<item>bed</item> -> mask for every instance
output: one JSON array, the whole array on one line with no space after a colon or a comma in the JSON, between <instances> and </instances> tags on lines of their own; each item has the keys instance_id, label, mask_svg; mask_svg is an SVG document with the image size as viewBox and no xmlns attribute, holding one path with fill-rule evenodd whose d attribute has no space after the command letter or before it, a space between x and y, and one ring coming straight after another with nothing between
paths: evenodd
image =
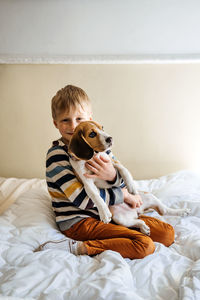
<instances>
[{"instance_id":1,"label":"bed","mask_svg":"<svg viewBox=\"0 0 200 300\"><path fill-rule=\"evenodd\" d=\"M111 300L139 300L144 299L153 300L157 299L168 300L182 299L187 300L200 299L200 174L190 171L184 170L155 179L135 181L137 188L144 191L149 191L153 193L169 206L175 208L190 208L192 212L189 217L160 216L154 211L149 214L173 225L175 229L175 243L168 248L156 242L156 249L153 254L138 260L123 259L120 254L113 251L107 251L94 257L85 256L77 256L62 250L47 250L39 252L32 252L38 245L50 239L58 239L63 238L55 223L49 195L46 187L45 180L39 179L0 178L0 193L1 205L4 209L0 217L0 299L17 299L60 300L64 299L71 300L83 299L92 300L102 299Z\"/></svg>"}]
</instances>

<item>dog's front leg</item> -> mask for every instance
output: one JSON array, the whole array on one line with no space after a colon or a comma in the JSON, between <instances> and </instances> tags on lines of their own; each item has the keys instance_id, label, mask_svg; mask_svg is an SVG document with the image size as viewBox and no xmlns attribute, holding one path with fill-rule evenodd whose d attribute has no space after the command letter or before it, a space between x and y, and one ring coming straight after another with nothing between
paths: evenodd
<instances>
[{"instance_id":1,"label":"dog's front leg","mask_svg":"<svg viewBox=\"0 0 200 300\"><path fill-rule=\"evenodd\" d=\"M94 202L97 207L99 214L101 222L102 220L104 223L108 223L111 221L112 215L108 207L101 197L100 198L99 192L96 186L93 181L92 179L91 181L84 184L84 187L87 194L90 199Z\"/></svg>"},{"instance_id":2,"label":"dog's front leg","mask_svg":"<svg viewBox=\"0 0 200 300\"><path fill-rule=\"evenodd\" d=\"M129 193L134 195L137 194L138 194L133 178L131 174L124 166L119 163L114 163L114 167L118 170L127 188Z\"/></svg>"},{"instance_id":3,"label":"dog's front leg","mask_svg":"<svg viewBox=\"0 0 200 300\"><path fill-rule=\"evenodd\" d=\"M70 162L76 174L78 174L77 176L82 183L83 183L86 193L91 200L93 201L97 208L99 213L100 218L104 223L108 223L111 221L112 215L108 207L99 194L99 191L94 183L93 179L91 179L87 178L83 175L85 171L88 171L85 168L85 162L81 160L80 161L76 161L72 159L70 159Z\"/></svg>"}]
</instances>

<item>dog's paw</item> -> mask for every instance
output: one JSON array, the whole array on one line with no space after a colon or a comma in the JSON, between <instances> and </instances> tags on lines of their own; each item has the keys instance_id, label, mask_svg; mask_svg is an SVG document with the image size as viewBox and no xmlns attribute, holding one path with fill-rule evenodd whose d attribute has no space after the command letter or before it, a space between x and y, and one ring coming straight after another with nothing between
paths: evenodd
<instances>
[{"instance_id":1,"label":"dog's paw","mask_svg":"<svg viewBox=\"0 0 200 300\"><path fill-rule=\"evenodd\" d=\"M185 217L191 214L191 209L189 208L184 208L186 209L182 209L181 213L180 211L180 216Z\"/></svg>"},{"instance_id":2,"label":"dog's paw","mask_svg":"<svg viewBox=\"0 0 200 300\"><path fill-rule=\"evenodd\" d=\"M99 212L100 218L100 220L106 224L107 224L111 221L112 217L112 215L110 211L108 209L105 213L105 211Z\"/></svg>"},{"instance_id":3,"label":"dog's paw","mask_svg":"<svg viewBox=\"0 0 200 300\"><path fill-rule=\"evenodd\" d=\"M110 223L111 219L111 217L107 216L102 216L104 217L100 217L101 221L105 223L106 224Z\"/></svg>"},{"instance_id":4,"label":"dog's paw","mask_svg":"<svg viewBox=\"0 0 200 300\"><path fill-rule=\"evenodd\" d=\"M145 224L144 224L140 227L140 231L146 235L150 236L150 227Z\"/></svg>"}]
</instances>

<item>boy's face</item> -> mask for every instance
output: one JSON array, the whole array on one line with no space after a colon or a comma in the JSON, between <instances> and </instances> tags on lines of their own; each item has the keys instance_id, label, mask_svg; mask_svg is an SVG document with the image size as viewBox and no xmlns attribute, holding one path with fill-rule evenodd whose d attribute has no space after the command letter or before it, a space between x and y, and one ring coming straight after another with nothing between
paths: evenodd
<instances>
[{"instance_id":1,"label":"boy's face","mask_svg":"<svg viewBox=\"0 0 200 300\"><path fill-rule=\"evenodd\" d=\"M75 129L78 124L84 121L92 120L92 114L88 107L87 106L84 110L82 107L77 107L79 108L71 108L68 112L68 110L62 113L58 116L57 117L55 121L54 119L54 124L59 131L65 143L68 144L73 134Z\"/></svg>"}]
</instances>

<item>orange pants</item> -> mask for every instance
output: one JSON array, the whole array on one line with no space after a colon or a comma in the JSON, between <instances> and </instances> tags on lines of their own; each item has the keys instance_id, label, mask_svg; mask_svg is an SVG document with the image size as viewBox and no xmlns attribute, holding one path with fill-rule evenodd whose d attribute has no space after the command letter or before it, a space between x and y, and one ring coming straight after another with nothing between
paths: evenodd
<instances>
[{"instance_id":1,"label":"orange pants","mask_svg":"<svg viewBox=\"0 0 200 300\"><path fill-rule=\"evenodd\" d=\"M89 217L82 220L75 224L70 228L62 232L64 234L68 237L80 241L84 241L84 245L87 247L88 255L95 255L100 253L106 250L111 250L119 252L124 258L139 259L144 257L154 252L155 246L153 241L162 243L166 246L170 246L174 241L174 230L172 226L155 218L143 215L139 217L150 227L151 232L150 237L145 235L139 231L134 228L132 229L113 223L106 224L94 218Z\"/></svg>"}]
</instances>

